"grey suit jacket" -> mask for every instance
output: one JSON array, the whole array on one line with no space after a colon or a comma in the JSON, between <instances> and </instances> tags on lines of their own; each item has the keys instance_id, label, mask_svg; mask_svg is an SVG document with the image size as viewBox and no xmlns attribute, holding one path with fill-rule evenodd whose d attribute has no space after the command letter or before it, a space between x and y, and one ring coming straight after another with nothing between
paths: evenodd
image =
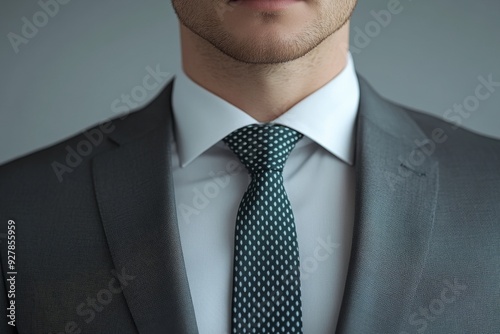
<instances>
[{"instance_id":1,"label":"grey suit jacket","mask_svg":"<svg viewBox=\"0 0 500 334\"><path fill-rule=\"evenodd\" d=\"M169 142L172 134L171 92L173 81L144 108L0 167L0 240L2 277L0 285L0 333L164 333L185 334L198 332L181 250L172 179ZM436 118L401 107L383 99L360 77L361 100L358 118L355 168L357 179L355 224L350 265L336 333L500 333L500 142L453 126ZM15 225L15 327L9 326L8 295L12 293L7 250L10 225ZM205 307L212 307L208 299Z\"/></svg>"}]
</instances>

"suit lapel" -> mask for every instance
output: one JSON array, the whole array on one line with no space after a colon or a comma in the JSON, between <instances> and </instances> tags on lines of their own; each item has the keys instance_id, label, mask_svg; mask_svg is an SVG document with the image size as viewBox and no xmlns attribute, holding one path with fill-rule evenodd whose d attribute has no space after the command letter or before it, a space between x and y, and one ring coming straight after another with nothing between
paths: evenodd
<instances>
[{"instance_id":1,"label":"suit lapel","mask_svg":"<svg viewBox=\"0 0 500 334\"><path fill-rule=\"evenodd\" d=\"M398 333L408 315L425 263L432 231L438 186L438 165L433 156L427 156L421 150L421 144L425 142L425 136L415 122L400 108L380 98L360 77L361 99L358 117L356 159L356 213L351 256L344 296L336 333Z\"/></svg>"},{"instance_id":2,"label":"suit lapel","mask_svg":"<svg viewBox=\"0 0 500 334\"><path fill-rule=\"evenodd\" d=\"M116 271L127 276L128 280L123 292L139 333L156 333L168 331L174 333L197 333L196 325L181 248L177 223L171 167L170 139L171 133L171 82L154 101L140 111L113 122L116 127L109 137L118 147L95 157L93 161L93 173L95 192L105 233Z\"/></svg>"}]
</instances>

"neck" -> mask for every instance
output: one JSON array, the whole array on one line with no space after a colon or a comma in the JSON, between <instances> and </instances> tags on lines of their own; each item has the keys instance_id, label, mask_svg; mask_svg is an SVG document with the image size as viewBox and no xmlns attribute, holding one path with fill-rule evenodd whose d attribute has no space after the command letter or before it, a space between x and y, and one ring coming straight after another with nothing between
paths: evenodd
<instances>
[{"instance_id":1,"label":"neck","mask_svg":"<svg viewBox=\"0 0 500 334\"><path fill-rule=\"evenodd\" d=\"M334 78L343 70L347 63L347 49L349 34L349 25L347 24L321 43L320 45L303 57L287 63L277 64L246 64L235 60L227 56L193 33L181 24L181 41L183 70L192 80L209 91L242 110L260 122L269 122L275 119L287 111L296 104L326 84Z\"/></svg>"}]
</instances>

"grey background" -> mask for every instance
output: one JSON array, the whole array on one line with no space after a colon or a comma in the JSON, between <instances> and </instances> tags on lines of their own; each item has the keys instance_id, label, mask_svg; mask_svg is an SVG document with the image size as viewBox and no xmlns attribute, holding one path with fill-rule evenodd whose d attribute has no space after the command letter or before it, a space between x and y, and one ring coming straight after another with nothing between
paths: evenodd
<instances>
[{"instance_id":1,"label":"grey background","mask_svg":"<svg viewBox=\"0 0 500 334\"><path fill-rule=\"evenodd\" d=\"M0 164L51 144L116 115L111 106L113 101L142 83L148 66L175 74L180 68L180 53L177 21L169 0L106 0L98 2L70 1L59 9L27 44L21 44L16 54L7 36L11 32L21 35L22 17L31 19L41 8L37 1L1 0L0 11ZM400 0L404 11L392 17L391 23L370 39L370 44L362 49L354 42L355 34L351 32L351 44L359 52L352 52L357 70L383 95L392 100L442 117L445 111L474 93L480 75L487 77L490 73L496 81L500 81L500 19L500 0L418 0ZM464 121L463 126L500 139L500 88ZM367 23L375 20L371 12L386 9L390 0L360 0L352 20L351 29L357 27L364 30ZM147 99L152 98L156 92L150 91Z\"/></svg>"}]
</instances>

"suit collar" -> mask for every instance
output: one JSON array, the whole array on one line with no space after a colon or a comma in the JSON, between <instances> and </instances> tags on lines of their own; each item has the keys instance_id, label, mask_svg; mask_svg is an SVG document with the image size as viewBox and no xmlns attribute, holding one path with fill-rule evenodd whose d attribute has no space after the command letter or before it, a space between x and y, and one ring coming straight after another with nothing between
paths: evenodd
<instances>
[{"instance_id":1,"label":"suit collar","mask_svg":"<svg viewBox=\"0 0 500 334\"><path fill-rule=\"evenodd\" d=\"M384 100L368 85L364 79L360 78L361 98L357 129L356 168L356 209L351 256L344 296L337 329L337 333L374 333L391 331L398 333L409 313L425 264L433 228L439 178L437 162L433 156L426 156L421 150L420 144L425 142L426 136L420 128L409 116L406 110Z\"/></svg>"}]
</instances>

